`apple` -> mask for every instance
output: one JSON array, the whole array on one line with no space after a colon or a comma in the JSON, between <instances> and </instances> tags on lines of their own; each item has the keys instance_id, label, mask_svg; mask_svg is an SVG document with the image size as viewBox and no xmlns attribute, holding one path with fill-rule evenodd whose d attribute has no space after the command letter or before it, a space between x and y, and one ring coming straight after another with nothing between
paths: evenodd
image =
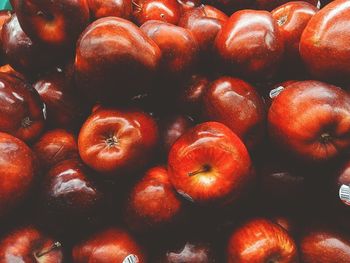
<instances>
[{"instance_id":1,"label":"apple","mask_svg":"<svg viewBox=\"0 0 350 263\"><path fill-rule=\"evenodd\" d=\"M88 262L109 263L113 262L128 263L145 263L146 259L141 247L138 245L132 236L122 229L116 228L111 228L97 233L73 247L72 254L73 263L84 263Z\"/></svg>"},{"instance_id":2,"label":"apple","mask_svg":"<svg viewBox=\"0 0 350 263\"><path fill-rule=\"evenodd\" d=\"M207 120L220 122L224 124L239 136L249 149L251 149L261 141L263 137L265 129L265 107L262 99L253 86L243 80L236 78L223 76L213 81L205 91L203 97L203 117Z\"/></svg>"},{"instance_id":3,"label":"apple","mask_svg":"<svg viewBox=\"0 0 350 263\"><path fill-rule=\"evenodd\" d=\"M161 52L157 44L144 34L137 26L130 22L121 18L113 17L105 17L97 20L88 26L79 39L77 45L75 64L75 74L76 82L81 94L89 98L94 102L99 101L108 102L114 104L118 102L124 103L133 96L143 93L147 90L147 84L154 73L157 71L161 56Z\"/></svg>"},{"instance_id":4,"label":"apple","mask_svg":"<svg viewBox=\"0 0 350 263\"><path fill-rule=\"evenodd\" d=\"M200 6L202 1L200 0L178 0L177 1L180 5L180 9L182 14L183 13L196 7Z\"/></svg>"},{"instance_id":5,"label":"apple","mask_svg":"<svg viewBox=\"0 0 350 263\"><path fill-rule=\"evenodd\" d=\"M350 15L350 3L345 0L338 0L332 2L323 8L312 17L304 30L300 40L300 53L304 62L313 76L319 79L331 79L337 81L342 78L348 79L347 78L350 71L350 54L347 48L347 44L350 39L350 31L345 25L347 22Z\"/></svg>"},{"instance_id":6,"label":"apple","mask_svg":"<svg viewBox=\"0 0 350 263\"><path fill-rule=\"evenodd\" d=\"M109 109L101 108L93 112L85 122L80 131L78 138L78 145L79 153L83 161L90 167L98 172L109 174L116 176L125 176L126 173L142 168L151 158L157 144L158 136L158 130L157 125L151 116L145 113L136 111L122 111L114 109Z\"/></svg>"},{"instance_id":7,"label":"apple","mask_svg":"<svg viewBox=\"0 0 350 263\"><path fill-rule=\"evenodd\" d=\"M0 173L1 177L0 184L0 216L2 217L16 206L27 197L33 185L34 179L37 174L37 165L35 157L31 149L22 141L11 135L1 132L0 133Z\"/></svg>"},{"instance_id":8,"label":"apple","mask_svg":"<svg viewBox=\"0 0 350 263\"><path fill-rule=\"evenodd\" d=\"M45 124L46 112L45 106L40 99L40 97L33 87L25 81L11 75L0 73L0 131L9 133L26 142L30 142L36 139L42 133Z\"/></svg>"},{"instance_id":9,"label":"apple","mask_svg":"<svg viewBox=\"0 0 350 263\"><path fill-rule=\"evenodd\" d=\"M134 10L133 15L137 23L137 24L141 25L147 21L152 20L158 20L172 24L176 25L178 23L181 13L180 6L177 0L146 0L144 1L140 1L140 4L134 4L135 6Z\"/></svg>"},{"instance_id":10,"label":"apple","mask_svg":"<svg viewBox=\"0 0 350 263\"><path fill-rule=\"evenodd\" d=\"M291 0L255 0L254 3L253 7L257 9L261 9L270 11L274 9L275 8L277 8L282 5L291 2L295 2ZM305 0L302 2L306 2L316 7L319 3L319 1L317 0Z\"/></svg>"},{"instance_id":11,"label":"apple","mask_svg":"<svg viewBox=\"0 0 350 263\"><path fill-rule=\"evenodd\" d=\"M28 1L26 0L14 0L11 2L18 19L18 20L23 30L30 38L43 44L57 48L57 49L62 48L73 47L78 37L87 25L90 17L88 4L86 0L62 0L58 1L44 0L39 1L35 0Z\"/></svg>"},{"instance_id":12,"label":"apple","mask_svg":"<svg viewBox=\"0 0 350 263\"><path fill-rule=\"evenodd\" d=\"M11 18L12 12L9 10L1 10L0 13L0 48L1 58L0 62L2 65L4 61L2 47L2 29L4 24Z\"/></svg>"},{"instance_id":13,"label":"apple","mask_svg":"<svg viewBox=\"0 0 350 263\"><path fill-rule=\"evenodd\" d=\"M276 71L284 53L284 48L283 39L279 30L277 23L270 13L266 11L244 10L240 10L233 14L218 33L215 42L216 53L227 66L231 72L240 74L253 79L267 79L272 77Z\"/></svg>"},{"instance_id":14,"label":"apple","mask_svg":"<svg viewBox=\"0 0 350 263\"><path fill-rule=\"evenodd\" d=\"M78 157L78 148L76 138L74 134L66 130L60 129L54 129L56 130L51 130L43 134L39 139L33 146L32 148L35 154L39 161L42 168L46 170L54 166L60 162L65 160L74 159Z\"/></svg>"},{"instance_id":15,"label":"apple","mask_svg":"<svg viewBox=\"0 0 350 263\"><path fill-rule=\"evenodd\" d=\"M314 162L321 162L333 159L340 155L350 147L350 118L348 118L350 111L350 95L338 87L325 83L317 81L301 81L289 85L287 89L285 89L274 99L268 113L268 119L269 133L272 141L282 149L299 159Z\"/></svg>"},{"instance_id":16,"label":"apple","mask_svg":"<svg viewBox=\"0 0 350 263\"><path fill-rule=\"evenodd\" d=\"M267 219L259 218L249 220L235 230L231 235L228 242L227 251L227 262L232 263L249 262L253 263L268 262L279 262L294 263L298 262L298 253L297 246L289 234L280 226Z\"/></svg>"},{"instance_id":17,"label":"apple","mask_svg":"<svg viewBox=\"0 0 350 263\"><path fill-rule=\"evenodd\" d=\"M245 191L252 178L252 165L249 154L245 146L236 134L223 124L216 122L205 122L190 129L176 141L169 151L168 163L169 177L177 192L189 201L200 204L223 203L234 201Z\"/></svg>"},{"instance_id":18,"label":"apple","mask_svg":"<svg viewBox=\"0 0 350 263\"><path fill-rule=\"evenodd\" d=\"M99 18L111 16L124 18L126 19L130 19L132 14L133 7L132 2L134 1L130 0L87 0L88 5L90 10L90 15L95 19L99 19Z\"/></svg>"},{"instance_id":19,"label":"apple","mask_svg":"<svg viewBox=\"0 0 350 263\"><path fill-rule=\"evenodd\" d=\"M35 227L31 226L25 226L17 229L9 233L4 237L0 241L0 262L3 263L27 262L36 263L59 263L63 262L63 255L62 246L60 242L55 240L43 233Z\"/></svg>"},{"instance_id":20,"label":"apple","mask_svg":"<svg viewBox=\"0 0 350 263\"><path fill-rule=\"evenodd\" d=\"M152 20L154 21L149 21L143 24L140 29L158 45L162 53L160 65L161 72L162 75L179 77L183 77L184 74L188 74L193 68L197 60L198 50L198 44L191 32L184 28L160 21Z\"/></svg>"}]
</instances>

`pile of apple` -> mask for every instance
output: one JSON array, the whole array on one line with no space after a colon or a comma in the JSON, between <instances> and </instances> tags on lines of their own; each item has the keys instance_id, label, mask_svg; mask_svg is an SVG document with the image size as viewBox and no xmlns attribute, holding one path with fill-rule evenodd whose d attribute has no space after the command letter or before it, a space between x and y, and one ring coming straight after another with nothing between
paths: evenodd
<instances>
[{"instance_id":1,"label":"pile of apple","mask_svg":"<svg viewBox=\"0 0 350 263\"><path fill-rule=\"evenodd\" d=\"M321 1L253 0L131 0L11 0L13 10L0 11L0 263L298 263L350 263L350 72L350 0Z\"/></svg>"}]
</instances>

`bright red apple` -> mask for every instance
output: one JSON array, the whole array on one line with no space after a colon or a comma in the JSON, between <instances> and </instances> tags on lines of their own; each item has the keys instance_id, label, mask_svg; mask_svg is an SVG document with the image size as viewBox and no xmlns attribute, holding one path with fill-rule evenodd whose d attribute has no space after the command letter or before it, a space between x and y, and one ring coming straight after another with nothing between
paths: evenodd
<instances>
[{"instance_id":1,"label":"bright red apple","mask_svg":"<svg viewBox=\"0 0 350 263\"><path fill-rule=\"evenodd\" d=\"M99 18L111 16L124 18L126 19L130 19L131 17L133 8L132 4L133 0L87 0L87 1L90 11L91 16L95 19L99 19Z\"/></svg>"}]
</instances>

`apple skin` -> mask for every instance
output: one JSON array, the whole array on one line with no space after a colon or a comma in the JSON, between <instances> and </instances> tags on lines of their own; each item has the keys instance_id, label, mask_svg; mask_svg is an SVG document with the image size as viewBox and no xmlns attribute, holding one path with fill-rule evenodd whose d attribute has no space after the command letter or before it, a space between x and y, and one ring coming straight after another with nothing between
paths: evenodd
<instances>
[{"instance_id":1,"label":"apple skin","mask_svg":"<svg viewBox=\"0 0 350 263\"><path fill-rule=\"evenodd\" d=\"M0 131L9 133L26 142L30 142L37 138L43 132L45 121L45 107L35 89L30 85L24 81L13 76L4 73L0 73Z\"/></svg>"},{"instance_id":2,"label":"apple skin","mask_svg":"<svg viewBox=\"0 0 350 263\"><path fill-rule=\"evenodd\" d=\"M254 263L269 262L292 263L298 262L298 254L297 247L294 241L284 229L280 226L267 219L257 218L259 219L252 219L246 222L232 233L229 239L227 249L227 263L234 263L247 262Z\"/></svg>"},{"instance_id":3,"label":"apple skin","mask_svg":"<svg viewBox=\"0 0 350 263\"><path fill-rule=\"evenodd\" d=\"M301 81L289 85L287 89L285 89L274 99L268 113L268 119L269 133L272 141L278 146L299 159L314 162L321 162L333 159L342 154L350 145L350 120L348 116L350 113L350 95L338 87L325 83L317 81Z\"/></svg>"},{"instance_id":4,"label":"apple skin","mask_svg":"<svg viewBox=\"0 0 350 263\"><path fill-rule=\"evenodd\" d=\"M97 19L110 16L119 17L126 19L130 19L132 14L133 7L132 4L132 0L87 0L88 5L90 10L90 13L93 18L93 19Z\"/></svg>"},{"instance_id":5,"label":"apple skin","mask_svg":"<svg viewBox=\"0 0 350 263\"><path fill-rule=\"evenodd\" d=\"M278 7L271 12L272 16L276 19L284 42L285 48L285 56L288 61L294 61L301 62L299 50L299 45L301 36L307 24L314 15L319 11L317 7L309 3L300 1L292 1Z\"/></svg>"},{"instance_id":6,"label":"apple skin","mask_svg":"<svg viewBox=\"0 0 350 263\"><path fill-rule=\"evenodd\" d=\"M81 158L87 165L96 171L110 175L117 176L123 176L123 174L139 169L146 164L151 159L158 140L158 128L156 123L151 116L143 112L131 111L127 112L113 109L107 109L101 108L93 112L83 125L78 136L78 147Z\"/></svg>"},{"instance_id":7,"label":"apple skin","mask_svg":"<svg viewBox=\"0 0 350 263\"><path fill-rule=\"evenodd\" d=\"M138 260L137 263L145 263L146 259L144 254L140 246L136 242L130 234L125 231L121 229L116 228L112 228L100 232L90 237L86 240L74 246L72 253L73 263L79 263L94 262L103 263L120 262L124 262L125 258L131 255L136 256Z\"/></svg>"},{"instance_id":8,"label":"apple skin","mask_svg":"<svg viewBox=\"0 0 350 263\"><path fill-rule=\"evenodd\" d=\"M157 44L144 34L137 26L130 22L121 18L111 17L98 19L88 26L79 39L77 45L75 64L75 72L76 82L81 93L95 102L99 101L116 104L116 101L124 102L137 94L144 93L151 78L158 68L161 56L161 52Z\"/></svg>"},{"instance_id":9,"label":"apple skin","mask_svg":"<svg viewBox=\"0 0 350 263\"><path fill-rule=\"evenodd\" d=\"M62 48L73 47L80 34L89 23L89 8L86 0L63 0L59 1L43 0L44 1L34 0L29 1L25 0L13 0L12 3L13 8L18 17L18 20L25 33L32 39L47 46L51 46L57 48Z\"/></svg>"},{"instance_id":10,"label":"apple skin","mask_svg":"<svg viewBox=\"0 0 350 263\"><path fill-rule=\"evenodd\" d=\"M63 253L60 242L56 241L52 238L47 236L35 227L31 226L25 226L17 229L7 234L0 242L0 263L28 262L33 263L63 263Z\"/></svg>"},{"instance_id":11,"label":"apple skin","mask_svg":"<svg viewBox=\"0 0 350 263\"><path fill-rule=\"evenodd\" d=\"M229 128L222 124L217 122L205 122L190 129L183 135L179 138L171 148L168 159L168 163L169 177L177 192L189 201L200 204L225 203L231 202L236 200L249 184L253 176L252 169L252 165L248 151L237 135L232 132Z\"/></svg>"},{"instance_id":12,"label":"apple skin","mask_svg":"<svg viewBox=\"0 0 350 263\"><path fill-rule=\"evenodd\" d=\"M172 24L177 25L180 18L181 12L180 6L177 0L146 0L144 1L140 1L139 5L135 6L133 14L135 20L137 24L141 25L148 21L153 20L158 20Z\"/></svg>"},{"instance_id":13,"label":"apple skin","mask_svg":"<svg viewBox=\"0 0 350 263\"><path fill-rule=\"evenodd\" d=\"M279 31L277 23L270 13L266 11L244 10L240 10L233 14L217 35L215 42L215 46L217 54L226 65L230 71L254 79L267 79L272 77L276 71L284 54L284 48L283 39Z\"/></svg>"},{"instance_id":14,"label":"apple skin","mask_svg":"<svg viewBox=\"0 0 350 263\"><path fill-rule=\"evenodd\" d=\"M0 173L1 177L0 184L0 215L1 217L21 202L31 190L37 170L37 163L34 155L31 149L22 141L11 135L0 132Z\"/></svg>"},{"instance_id":15,"label":"apple skin","mask_svg":"<svg viewBox=\"0 0 350 263\"><path fill-rule=\"evenodd\" d=\"M314 229L310 230L303 234L300 243L300 253L302 262L307 263L320 263L329 262L346 263L350 261L350 246L349 237L343 235L336 232L331 229L325 229L322 228L318 229Z\"/></svg>"},{"instance_id":16,"label":"apple skin","mask_svg":"<svg viewBox=\"0 0 350 263\"><path fill-rule=\"evenodd\" d=\"M266 10L270 11L289 2L294 2L290 0L255 0L254 7L254 9L259 9ZM316 7L318 3L318 0L305 0L302 2L306 2Z\"/></svg>"},{"instance_id":17,"label":"apple skin","mask_svg":"<svg viewBox=\"0 0 350 263\"><path fill-rule=\"evenodd\" d=\"M54 166L60 162L65 160L77 158L79 154L78 153L78 149L76 137L75 138L74 134L66 130L60 129L56 129L47 132L43 134L39 140L34 144L32 148L38 159L41 166L44 170L49 169Z\"/></svg>"},{"instance_id":18,"label":"apple skin","mask_svg":"<svg viewBox=\"0 0 350 263\"><path fill-rule=\"evenodd\" d=\"M191 32L184 28L160 21L152 20L154 21L149 21L143 24L140 29L158 45L162 53L160 68L162 72L162 75L179 77L183 77L183 75L188 74L194 67L197 60L198 50L198 44Z\"/></svg>"},{"instance_id":19,"label":"apple skin","mask_svg":"<svg viewBox=\"0 0 350 263\"><path fill-rule=\"evenodd\" d=\"M11 18L12 12L9 10L1 10L0 13L0 55L1 53L0 63L3 64L4 62L4 56L2 46L2 29L4 24Z\"/></svg>"},{"instance_id":20,"label":"apple skin","mask_svg":"<svg viewBox=\"0 0 350 263\"><path fill-rule=\"evenodd\" d=\"M126 211L125 220L130 229L137 231L145 231L159 229L164 227L168 227L178 219L182 212L183 208L182 202L169 180L167 168L159 165L148 170L142 179L138 181L131 191L126 203Z\"/></svg>"},{"instance_id":21,"label":"apple skin","mask_svg":"<svg viewBox=\"0 0 350 263\"><path fill-rule=\"evenodd\" d=\"M177 1L180 5L180 7L181 13L185 13L185 12L201 5L202 1L200 0L177 0Z\"/></svg>"},{"instance_id":22,"label":"apple skin","mask_svg":"<svg viewBox=\"0 0 350 263\"><path fill-rule=\"evenodd\" d=\"M251 149L261 141L264 135L266 114L263 100L252 85L242 80L237 78L223 76L213 81L206 90L203 97L203 116L205 120L216 121L223 123L239 136L249 149Z\"/></svg>"},{"instance_id":23,"label":"apple skin","mask_svg":"<svg viewBox=\"0 0 350 263\"><path fill-rule=\"evenodd\" d=\"M350 30L345 26L350 16L350 3L345 0L338 0L327 5L311 18L302 34L300 42L300 53L303 60L312 75L320 79L327 79L332 80L347 79L350 72L350 53L347 48L347 44L350 40Z\"/></svg>"}]
</instances>

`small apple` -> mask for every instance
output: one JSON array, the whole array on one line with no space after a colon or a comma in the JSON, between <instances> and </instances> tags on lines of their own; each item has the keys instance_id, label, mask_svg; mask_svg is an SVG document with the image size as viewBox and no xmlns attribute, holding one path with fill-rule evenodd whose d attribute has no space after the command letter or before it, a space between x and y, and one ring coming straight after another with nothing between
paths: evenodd
<instances>
[{"instance_id":1,"label":"small apple","mask_svg":"<svg viewBox=\"0 0 350 263\"><path fill-rule=\"evenodd\" d=\"M119 17L127 19L131 18L133 8L132 4L133 0L87 0L88 5L90 10L90 13L93 18L93 19L97 19L110 16Z\"/></svg>"}]
</instances>

